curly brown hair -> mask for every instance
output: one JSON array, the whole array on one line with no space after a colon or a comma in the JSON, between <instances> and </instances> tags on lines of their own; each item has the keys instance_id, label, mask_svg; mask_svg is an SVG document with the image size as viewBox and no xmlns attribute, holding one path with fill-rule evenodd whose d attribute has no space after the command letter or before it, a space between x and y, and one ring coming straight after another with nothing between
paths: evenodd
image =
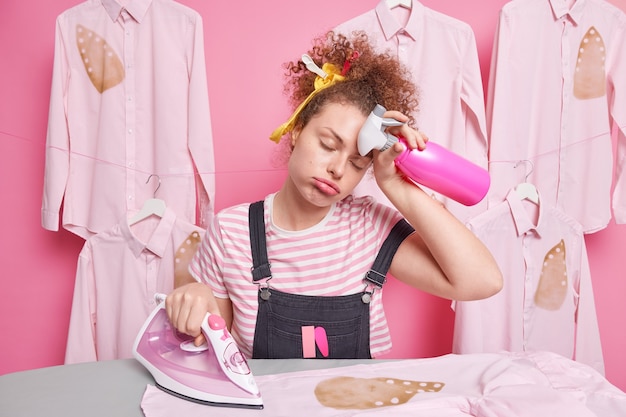
<instances>
[{"instance_id":1,"label":"curly brown hair","mask_svg":"<svg viewBox=\"0 0 626 417\"><path fill-rule=\"evenodd\" d=\"M304 127L327 103L349 103L360 109L363 114L368 115L377 103L391 110L397 110L408 116L410 125L416 124L413 115L418 109L418 90L411 77L409 70L399 62L397 58L388 53L377 52L369 41L367 34L361 31L352 32L350 40L344 35L330 31L313 39L313 45L308 54L321 68L324 63L332 63L338 68L343 68L345 62L352 57L354 51L358 51L358 58L354 59L343 81L334 84L318 92L298 116L295 122L295 129ZM314 89L314 82L317 75L307 69L305 63L300 60L283 64L287 71L284 92L288 95L290 104L294 109L308 97Z\"/></svg>"}]
</instances>

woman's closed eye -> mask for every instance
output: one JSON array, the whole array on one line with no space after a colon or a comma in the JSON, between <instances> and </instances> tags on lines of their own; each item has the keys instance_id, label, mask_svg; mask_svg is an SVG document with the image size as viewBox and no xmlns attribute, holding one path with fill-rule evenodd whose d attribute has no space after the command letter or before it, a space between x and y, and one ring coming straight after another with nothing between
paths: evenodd
<instances>
[{"instance_id":1,"label":"woman's closed eye","mask_svg":"<svg viewBox=\"0 0 626 417\"><path fill-rule=\"evenodd\" d=\"M370 159L358 156L350 157L349 161L354 167L355 168L360 171L366 169L369 165L371 160Z\"/></svg>"},{"instance_id":2,"label":"woman's closed eye","mask_svg":"<svg viewBox=\"0 0 626 417\"><path fill-rule=\"evenodd\" d=\"M320 144L323 149L330 151L336 151L337 149L337 147L335 141L331 139L326 139L322 138L320 141Z\"/></svg>"},{"instance_id":3,"label":"woman's closed eye","mask_svg":"<svg viewBox=\"0 0 626 417\"><path fill-rule=\"evenodd\" d=\"M356 169L360 171L365 169L368 167L371 160L370 158L362 157L359 155L355 155L350 157L349 158L349 163ZM320 138L320 146L325 150L331 152L335 152L339 150L339 147L336 140L333 138Z\"/></svg>"}]
</instances>

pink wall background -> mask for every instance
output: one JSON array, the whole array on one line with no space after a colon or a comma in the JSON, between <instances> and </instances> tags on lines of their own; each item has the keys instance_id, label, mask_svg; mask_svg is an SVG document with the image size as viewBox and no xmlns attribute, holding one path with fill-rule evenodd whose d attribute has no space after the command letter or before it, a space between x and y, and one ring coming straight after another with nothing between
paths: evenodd
<instances>
[{"instance_id":1,"label":"pink wall background","mask_svg":"<svg viewBox=\"0 0 626 417\"><path fill-rule=\"evenodd\" d=\"M0 228L0 374L62 364L78 253L85 241L65 231L49 232L40 227L40 211L43 180L45 142L56 16L81 0L2 0L0 7ZM308 48L312 37L375 6L379 0L319 0L306 2L287 0L224 2L200 0L179 0L202 14L204 20L207 69L216 158L217 184L216 209L260 198L279 187L285 172L272 165L274 144L267 139L269 133L289 115L282 92L282 63L300 55ZM626 335L624 331L626 283L626 226L612 224L606 229L587 237L588 248L608 380L626 391ZM450 353L453 317L448 302L419 292L401 283L390 281L385 294L394 345L390 358L421 357ZM492 43L499 10L509 0L460 1L456 0L422 0L426 6L469 23L475 32L485 87L488 74ZM610 0L625 10L626 0Z\"/></svg>"}]
</instances>

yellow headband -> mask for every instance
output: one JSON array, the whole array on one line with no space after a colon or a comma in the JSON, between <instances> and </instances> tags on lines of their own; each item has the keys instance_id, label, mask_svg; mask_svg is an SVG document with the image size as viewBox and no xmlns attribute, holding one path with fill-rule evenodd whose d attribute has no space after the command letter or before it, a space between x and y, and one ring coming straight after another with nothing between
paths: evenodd
<instances>
[{"instance_id":1,"label":"yellow headband","mask_svg":"<svg viewBox=\"0 0 626 417\"><path fill-rule=\"evenodd\" d=\"M345 78L334 64L326 63L322 65L322 71L327 75L324 77L318 75L314 82L314 90L309 95L295 110L289 119L272 132L269 139L277 143L278 143L285 134L293 130L297 117L303 109L319 91L339 81L343 81Z\"/></svg>"}]
</instances>

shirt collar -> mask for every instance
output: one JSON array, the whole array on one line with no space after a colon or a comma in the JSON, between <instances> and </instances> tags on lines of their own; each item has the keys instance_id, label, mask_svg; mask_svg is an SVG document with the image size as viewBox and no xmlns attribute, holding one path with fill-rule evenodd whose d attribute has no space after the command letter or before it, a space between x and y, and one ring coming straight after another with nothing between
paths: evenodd
<instances>
[{"instance_id":1,"label":"shirt collar","mask_svg":"<svg viewBox=\"0 0 626 417\"><path fill-rule=\"evenodd\" d=\"M509 206L515 225L518 237L530 231L534 231L539 236L541 236L543 213L541 201L541 196L539 196L539 212L537 225L534 225L522 203L522 201L517 195L515 189L511 189L505 198Z\"/></svg>"},{"instance_id":2,"label":"shirt collar","mask_svg":"<svg viewBox=\"0 0 626 417\"><path fill-rule=\"evenodd\" d=\"M384 0L379 2L375 9L377 17L386 40L388 41L395 36L402 30L414 40L415 40L419 37L417 33L423 19L424 11L424 7L419 1L413 1L408 22L407 22L406 27L402 27L386 4Z\"/></svg>"},{"instance_id":3,"label":"shirt collar","mask_svg":"<svg viewBox=\"0 0 626 417\"><path fill-rule=\"evenodd\" d=\"M578 24L582 18L585 4L586 0L576 0L571 9L568 8L565 1L561 0L550 0L550 4L552 9L555 20L558 20L565 17L565 16L569 15L574 24Z\"/></svg>"},{"instance_id":4,"label":"shirt collar","mask_svg":"<svg viewBox=\"0 0 626 417\"><path fill-rule=\"evenodd\" d=\"M102 4L112 21L116 21L124 9L127 11L130 16L140 24L152 2L152 0L130 0L124 7L116 0L101 0Z\"/></svg>"},{"instance_id":5,"label":"shirt collar","mask_svg":"<svg viewBox=\"0 0 626 417\"><path fill-rule=\"evenodd\" d=\"M159 257L163 257L171 237L176 219L176 215L174 211L168 208L166 208L165 212L161 218L154 231L148 241L144 243L140 240L131 232L129 222L124 220L121 225L121 231L131 250L135 256L139 256L144 250L149 250Z\"/></svg>"}]
</instances>

